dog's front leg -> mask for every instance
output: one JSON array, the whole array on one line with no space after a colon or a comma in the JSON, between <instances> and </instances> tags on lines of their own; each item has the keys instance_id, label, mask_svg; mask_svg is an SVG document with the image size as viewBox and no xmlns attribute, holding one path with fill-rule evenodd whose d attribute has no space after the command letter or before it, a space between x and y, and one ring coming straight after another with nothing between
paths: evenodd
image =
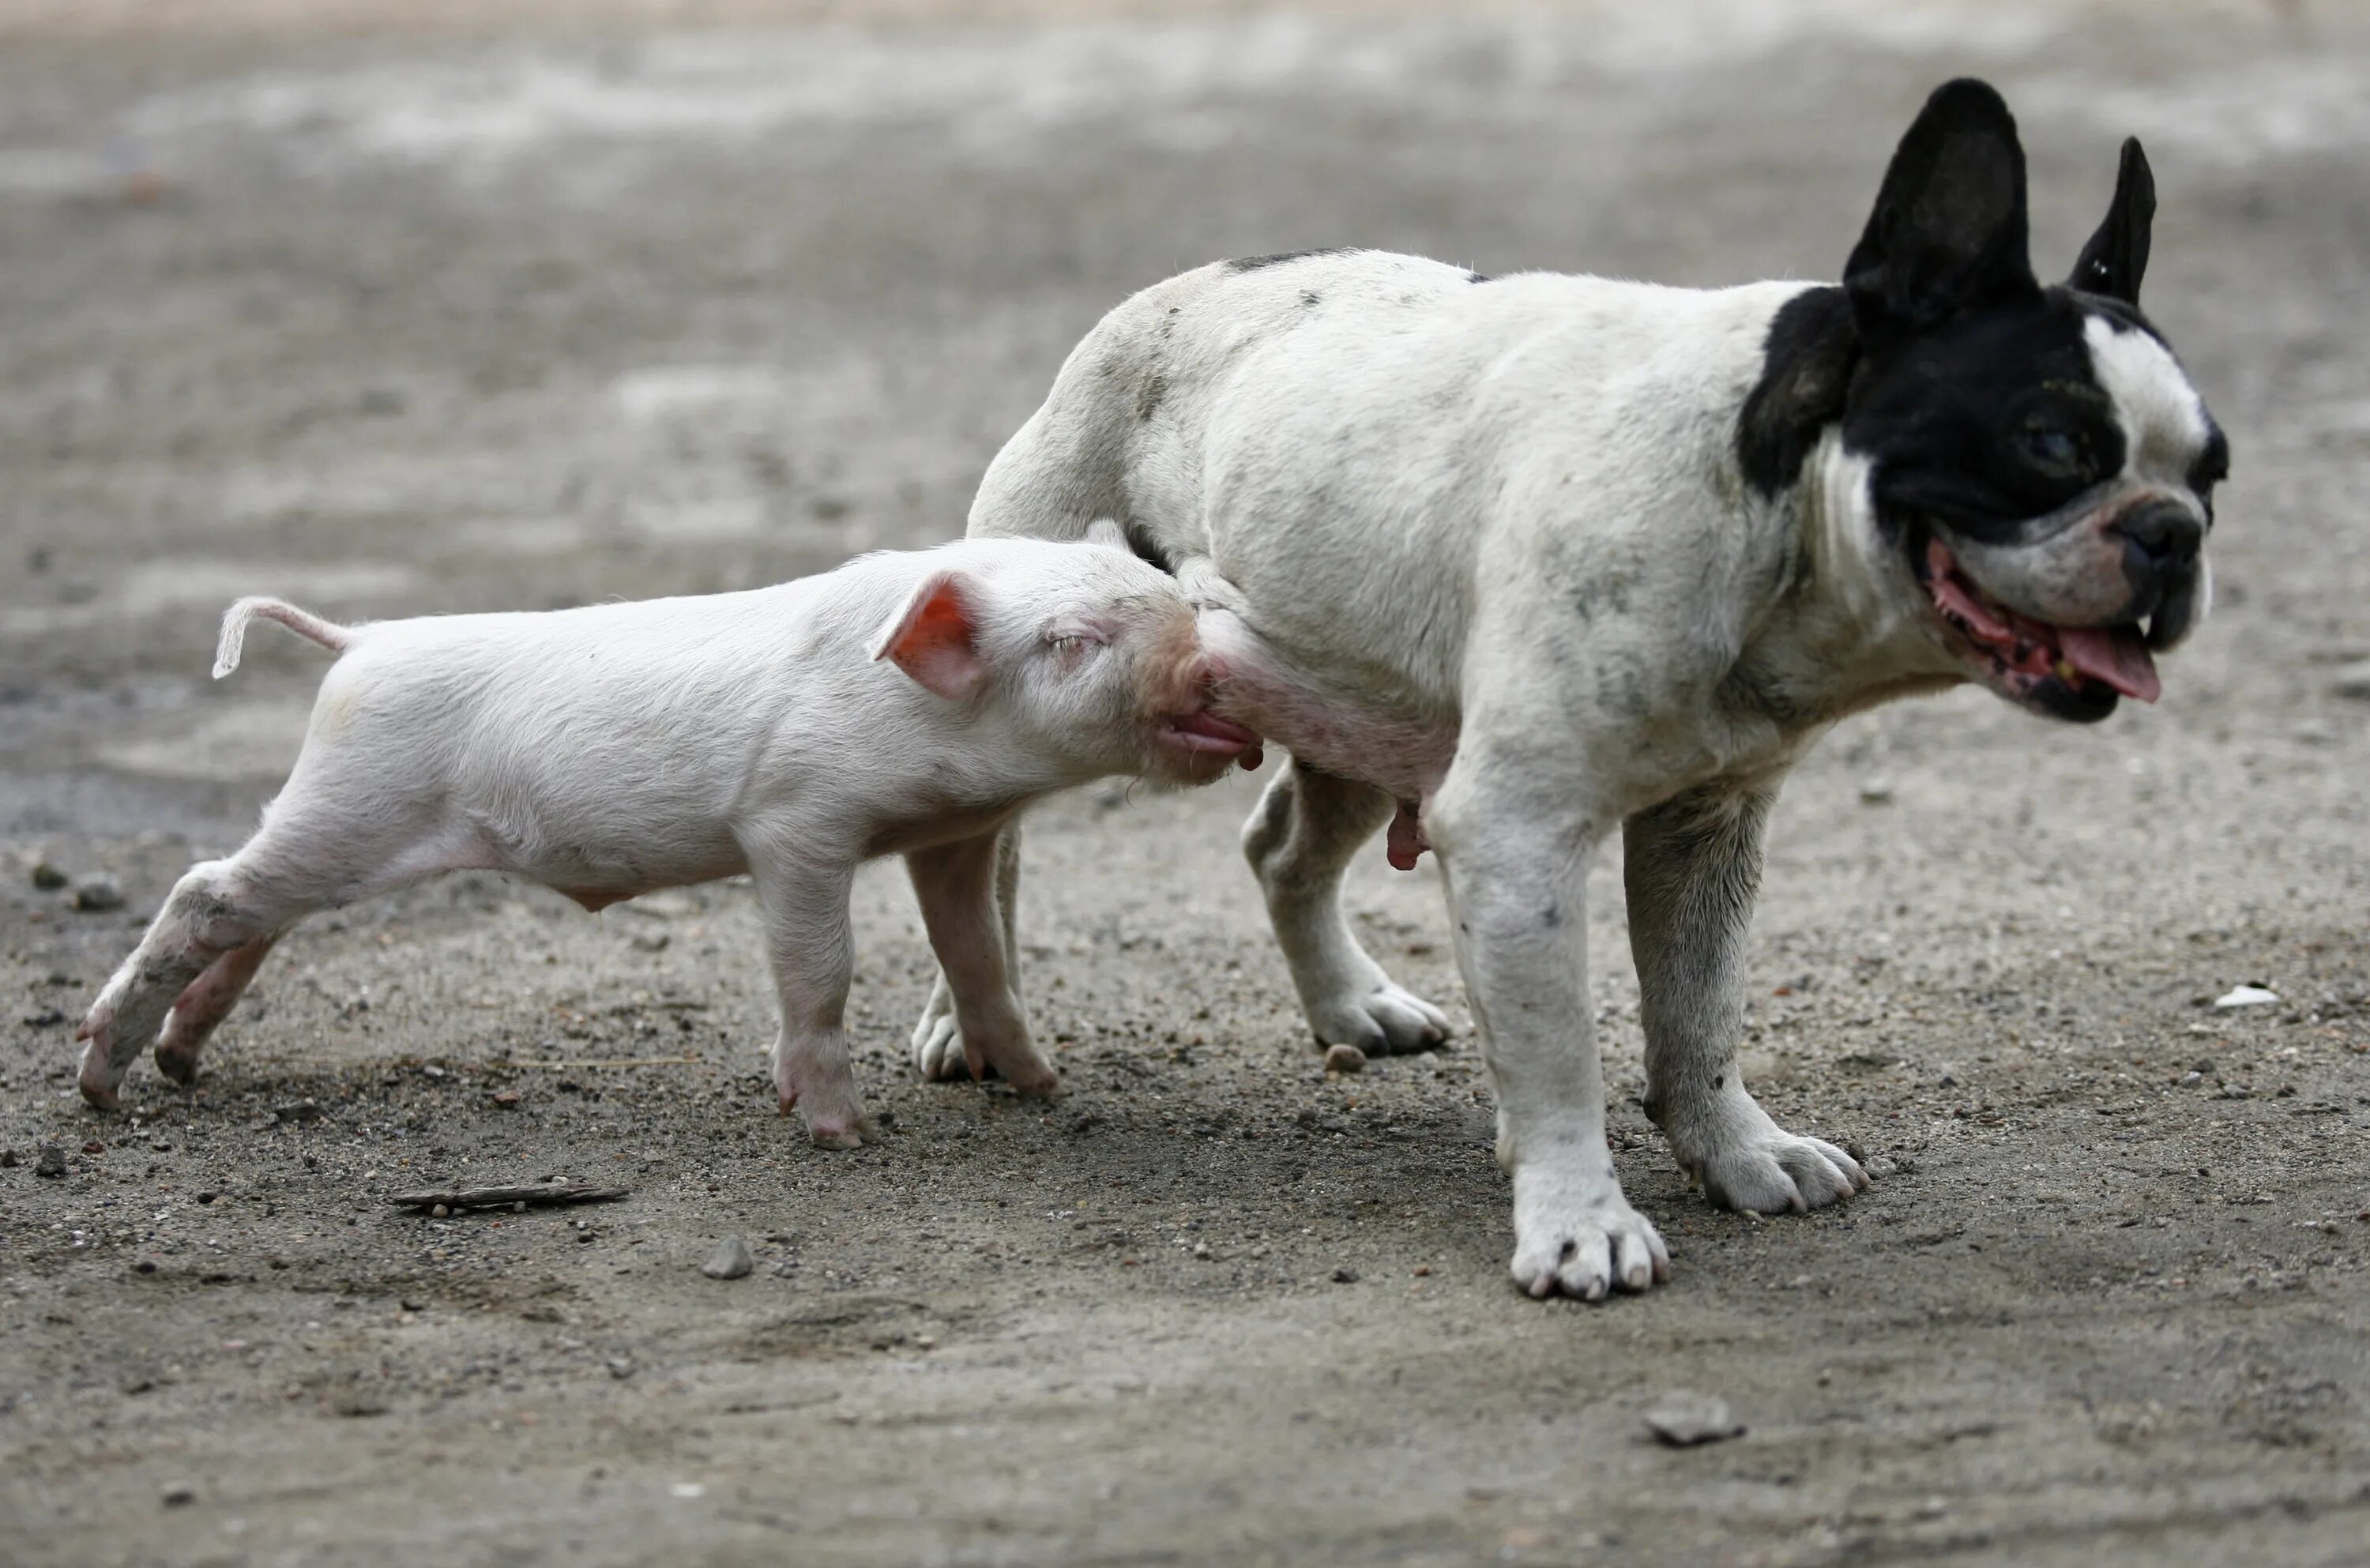
<instances>
[{"instance_id":1,"label":"dog's front leg","mask_svg":"<svg viewBox=\"0 0 2370 1568\"><path fill-rule=\"evenodd\" d=\"M1640 980L1650 1116L1664 1130L1676 1159L1716 1204L1762 1213L1797 1212L1835 1203L1867 1186L1870 1179L1846 1151L1822 1140L1792 1136L1776 1124L1745 1090L1736 1056L1742 1024L1746 935L1759 883L1764 827L1775 787L1757 790L1698 790L1631 817L1625 824L1625 873L1632 949Z\"/></svg>"},{"instance_id":2,"label":"dog's front leg","mask_svg":"<svg viewBox=\"0 0 2370 1568\"><path fill-rule=\"evenodd\" d=\"M1596 1301L1615 1287L1639 1291L1668 1274L1667 1252L1654 1227L1629 1205L1616 1177L1605 1138L1604 1086L1586 980L1586 880L1600 829L1548 780L1569 780L1571 772L1530 756L1501 756L1469 741L1425 814L1426 830L1446 879L1458 956L1498 1102L1497 1157L1512 1176L1514 1193L1514 1279L1536 1297L1557 1291Z\"/></svg>"}]
</instances>

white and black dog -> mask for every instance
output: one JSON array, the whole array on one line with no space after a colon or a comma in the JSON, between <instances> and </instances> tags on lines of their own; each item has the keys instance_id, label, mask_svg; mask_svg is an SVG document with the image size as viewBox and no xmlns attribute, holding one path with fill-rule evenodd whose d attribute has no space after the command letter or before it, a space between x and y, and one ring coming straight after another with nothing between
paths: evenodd
<instances>
[{"instance_id":1,"label":"white and black dog","mask_svg":"<svg viewBox=\"0 0 2370 1568\"><path fill-rule=\"evenodd\" d=\"M1443 864L1459 961L1498 1100L1498 1152L1514 1184L1514 1279L1534 1295L1642 1289L1668 1272L1661 1237L1624 1197L1609 1158L1584 960L1589 861L1603 837L1622 829L1632 946L1641 981L1649 1113L1715 1202L1761 1212L1803 1210L1845 1199L1869 1179L1840 1147L1778 1127L1738 1074L1744 956L1766 814L1784 774L1837 719L1882 700L1975 680L2036 712L2088 722L2158 691L2152 656L2193 630L2210 602L2203 548L2226 444L2138 301L2155 198L2142 150L2127 142L2111 207L2065 284L2042 286L2029 265L2024 156L2008 107L1988 85L1962 79L1937 90L1901 143L1840 286L1777 282L1708 292L1536 272L1492 279L1428 260L1352 249L1216 263L1145 290L1113 310L1071 354L1045 403L994 461L973 506L971 533L1068 537L1116 517L1140 552L1199 582L1225 711L1293 752L1243 839L1317 1037L1388 1052L1438 1042L1444 1015L1391 983L1348 930L1338 891L1352 852L1388 823L1396 864L1430 847ZM941 997L915 1030L916 1063L933 1078L961 1070L960 1032ZM1007 934L1018 847L1007 837L1003 882Z\"/></svg>"}]
</instances>

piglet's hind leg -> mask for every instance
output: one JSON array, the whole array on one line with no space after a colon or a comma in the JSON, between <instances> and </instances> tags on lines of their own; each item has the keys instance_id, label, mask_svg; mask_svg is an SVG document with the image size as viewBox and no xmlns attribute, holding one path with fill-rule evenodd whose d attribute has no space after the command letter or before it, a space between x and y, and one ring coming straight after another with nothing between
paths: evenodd
<instances>
[{"instance_id":1,"label":"piglet's hind leg","mask_svg":"<svg viewBox=\"0 0 2370 1568\"><path fill-rule=\"evenodd\" d=\"M218 1024L237 1003L278 939L278 932L256 939L218 957L178 995L157 1039L155 1055L157 1066L167 1078L185 1085L196 1080L200 1050Z\"/></svg>"},{"instance_id":2,"label":"piglet's hind leg","mask_svg":"<svg viewBox=\"0 0 2370 1568\"><path fill-rule=\"evenodd\" d=\"M132 1060L157 1039L172 1006L219 958L270 936L294 916L236 859L200 863L178 881L139 945L106 985L81 1026L76 1038L88 1042L80 1066L79 1086L85 1100L102 1109L115 1109L120 1083Z\"/></svg>"},{"instance_id":3,"label":"piglet's hind leg","mask_svg":"<svg viewBox=\"0 0 2370 1568\"><path fill-rule=\"evenodd\" d=\"M201 863L180 878L134 951L102 990L77 1033L86 1043L78 1082L86 1101L103 1109L116 1108L120 1085L132 1062L153 1043L164 1050L166 1070L193 1062L197 1046L234 1003L273 941L289 927L319 909L351 904L443 870L489 864L483 849L465 834L447 834L431 818L362 814L344 805L352 793L305 782L303 760L297 776L275 803L266 826L231 859ZM186 997L190 1016L168 1032L167 1019Z\"/></svg>"}]
</instances>

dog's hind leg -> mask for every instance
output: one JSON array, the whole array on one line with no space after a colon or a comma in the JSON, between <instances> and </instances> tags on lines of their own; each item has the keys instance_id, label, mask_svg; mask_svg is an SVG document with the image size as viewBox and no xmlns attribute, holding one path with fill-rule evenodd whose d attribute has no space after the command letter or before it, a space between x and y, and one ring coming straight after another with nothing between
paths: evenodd
<instances>
[{"instance_id":1,"label":"dog's hind leg","mask_svg":"<svg viewBox=\"0 0 2370 1568\"><path fill-rule=\"evenodd\" d=\"M1745 1090L1736 1055L1743 1022L1746 937L1761 872L1763 827L1776 790L1698 790L1633 816L1625 823L1625 870L1632 949L1640 980L1649 1115L1664 1130L1678 1162L1722 1206L1764 1213L1797 1212L1835 1203L1868 1186L1869 1177L1847 1153L1829 1142L1789 1134L1773 1121Z\"/></svg>"},{"instance_id":2,"label":"dog's hind leg","mask_svg":"<svg viewBox=\"0 0 2370 1568\"><path fill-rule=\"evenodd\" d=\"M1273 926L1312 1031L1322 1043L1348 1043L1372 1055L1420 1051L1439 1045L1450 1030L1441 1010L1396 985L1361 947L1347 923L1340 903L1340 883L1353 853L1391 820L1397 808L1388 792L1306 767L1295 760L1278 773L1244 828L1242 846L1261 883Z\"/></svg>"}]
</instances>

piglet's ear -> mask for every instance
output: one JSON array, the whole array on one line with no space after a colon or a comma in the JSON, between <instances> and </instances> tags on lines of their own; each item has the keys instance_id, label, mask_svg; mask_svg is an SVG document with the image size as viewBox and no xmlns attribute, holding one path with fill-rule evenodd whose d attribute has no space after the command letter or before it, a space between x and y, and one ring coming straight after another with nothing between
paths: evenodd
<instances>
[{"instance_id":1,"label":"piglet's ear","mask_svg":"<svg viewBox=\"0 0 2370 1568\"><path fill-rule=\"evenodd\" d=\"M870 652L874 660L890 660L916 683L944 698L958 699L972 695L986 680L989 668L977 645L976 586L954 571L938 571L922 581L876 638Z\"/></svg>"}]
</instances>

